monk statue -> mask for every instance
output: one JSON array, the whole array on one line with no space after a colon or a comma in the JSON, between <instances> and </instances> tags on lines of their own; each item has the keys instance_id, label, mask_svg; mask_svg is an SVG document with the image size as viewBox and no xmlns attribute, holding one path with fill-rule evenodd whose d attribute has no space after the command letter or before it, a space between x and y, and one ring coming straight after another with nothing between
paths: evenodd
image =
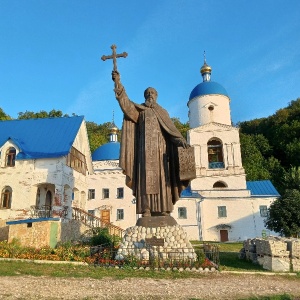
<instances>
[{"instance_id":1,"label":"monk statue","mask_svg":"<svg viewBox=\"0 0 300 300\"><path fill-rule=\"evenodd\" d=\"M115 89L114 88L115 95L124 114L121 143L120 158L119 164L126 176L126 185L131 188L136 199L136 212L144 217L157 216L168 216L173 210L173 206L179 198L181 193L189 184L190 179L180 180L179 172L178 147L186 148L190 147L184 138L171 120L167 111L157 104L158 93L155 89L150 87L144 91L145 103L141 104L136 104L129 99L123 86L120 80L120 73L115 69L112 73Z\"/></svg>"}]
</instances>

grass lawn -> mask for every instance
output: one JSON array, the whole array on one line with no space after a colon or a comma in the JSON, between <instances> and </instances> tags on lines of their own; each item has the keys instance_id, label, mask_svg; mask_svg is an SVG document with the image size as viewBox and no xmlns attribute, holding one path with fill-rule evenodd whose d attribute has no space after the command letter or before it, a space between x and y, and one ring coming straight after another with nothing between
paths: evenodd
<instances>
[{"instance_id":1,"label":"grass lawn","mask_svg":"<svg viewBox=\"0 0 300 300\"><path fill-rule=\"evenodd\" d=\"M213 244L218 245L220 253L220 271L224 270L229 271L247 271L247 272L251 271L255 272L256 271L266 272L267 270L263 269L261 265L254 264L250 261L240 260L238 256L239 252L243 247L243 242L226 242L228 243L213 242L191 241L192 244L195 249L202 248L203 244Z\"/></svg>"},{"instance_id":2,"label":"grass lawn","mask_svg":"<svg viewBox=\"0 0 300 300\"><path fill-rule=\"evenodd\" d=\"M96 279L100 279L105 277L109 277L117 279L132 277L146 278L165 279L190 278L198 278L204 276L203 273L191 272L167 271L159 271L151 270L147 271L141 270L135 270L131 268L118 269L101 267L96 267L89 265L86 266L69 264L43 264L30 262L14 261L0 261L0 276L20 276L24 275L39 276L64 277L73 277L77 278L88 277Z\"/></svg>"}]
</instances>

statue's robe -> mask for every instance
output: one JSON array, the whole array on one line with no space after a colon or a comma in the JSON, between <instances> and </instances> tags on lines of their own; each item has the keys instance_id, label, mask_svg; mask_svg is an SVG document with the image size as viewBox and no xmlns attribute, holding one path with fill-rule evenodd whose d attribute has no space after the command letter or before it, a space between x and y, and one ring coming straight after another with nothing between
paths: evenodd
<instances>
[{"instance_id":1,"label":"statue's robe","mask_svg":"<svg viewBox=\"0 0 300 300\"><path fill-rule=\"evenodd\" d=\"M156 103L149 107L144 104L139 105L129 100L123 87L119 90L115 90L117 99L124 114L121 143L120 160L119 164L126 176L126 185L131 188L136 199L136 210L137 214L144 213L148 208L151 213L173 212L173 205L179 198L181 191L188 186L189 181L180 181L179 177L178 154L178 150L179 142L184 139L170 118L166 110Z\"/></svg>"}]
</instances>

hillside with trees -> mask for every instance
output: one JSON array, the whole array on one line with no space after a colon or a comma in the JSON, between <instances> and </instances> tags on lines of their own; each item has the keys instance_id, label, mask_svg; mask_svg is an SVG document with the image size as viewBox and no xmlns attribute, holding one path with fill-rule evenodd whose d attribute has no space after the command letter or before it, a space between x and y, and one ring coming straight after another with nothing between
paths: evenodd
<instances>
[{"instance_id":1,"label":"hillside with trees","mask_svg":"<svg viewBox=\"0 0 300 300\"><path fill-rule=\"evenodd\" d=\"M240 129L242 153L243 164L247 174L247 180L253 180L270 179L274 184L281 194L287 189L295 187L295 181L299 177L300 157L300 98L290 102L288 106L279 110L269 117L242 122L238 124ZM299 190L299 181L296 185Z\"/></svg>"}]
</instances>

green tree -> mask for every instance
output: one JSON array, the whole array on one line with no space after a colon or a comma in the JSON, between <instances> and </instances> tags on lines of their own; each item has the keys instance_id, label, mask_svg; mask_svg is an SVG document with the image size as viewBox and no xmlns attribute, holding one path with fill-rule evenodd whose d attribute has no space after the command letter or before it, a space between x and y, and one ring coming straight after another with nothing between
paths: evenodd
<instances>
[{"instance_id":1,"label":"green tree","mask_svg":"<svg viewBox=\"0 0 300 300\"><path fill-rule=\"evenodd\" d=\"M108 142L109 140L109 136L111 132L112 124L111 122L104 123L99 125L93 122L86 122L87 129L90 146L91 152L93 152L100 146ZM118 135L118 139L120 134L120 132L119 131Z\"/></svg>"},{"instance_id":2,"label":"green tree","mask_svg":"<svg viewBox=\"0 0 300 300\"><path fill-rule=\"evenodd\" d=\"M25 113L21 112L18 113L18 119L26 119L41 118L58 117L66 117L70 116L67 114L63 114L63 112L62 111L53 109L49 113L43 110L42 110L39 112L26 111Z\"/></svg>"},{"instance_id":3,"label":"green tree","mask_svg":"<svg viewBox=\"0 0 300 300\"><path fill-rule=\"evenodd\" d=\"M180 132L185 139L187 138L187 132L190 128L188 121L187 123L181 123L179 118L174 117L170 119L174 122L174 123L176 127Z\"/></svg>"},{"instance_id":4,"label":"green tree","mask_svg":"<svg viewBox=\"0 0 300 300\"><path fill-rule=\"evenodd\" d=\"M0 120L11 120L11 117L9 115L5 114L5 113L1 107L0 109Z\"/></svg>"},{"instance_id":5,"label":"green tree","mask_svg":"<svg viewBox=\"0 0 300 300\"><path fill-rule=\"evenodd\" d=\"M300 126L300 97L296 100L291 101L287 107L280 109L270 117L243 122L239 123L240 132L246 134L263 134L268 141L271 147L271 152L267 155L272 155L279 160L284 168L289 168L291 165L296 166L300 166L299 154L298 156L300 145L299 146Z\"/></svg>"},{"instance_id":6,"label":"green tree","mask_svg":"<svg viewBox=\"0 0 300 300\"><path fill-rule=\"evenodd\" d=\"M286 189L292 189L299 190L300 192L300 167L297 167L293 166L283 173L283 185L284 185Z\"/></svg>"},{"instance_id":7,"label":"green tree","mask_svg":"<svg viewBox=\"0 0 300 300\"><path fill-rule=\"evenodd\" d=\"M293 189L291 190L287 190L284 196L281 197L276 200L270 205L269 212L268 216L265 222L267 228L287 237L299 237L300 233L300 191Z\"/></svg>"},{"instance_id":8,"label":"green tree","mask_svg":"<svg viewBox=\"0 0 300 300\"><path fill-rule=\"evenodd\" d=\"M257 139L257 135L249 135L240 133L241 148L242 160L247 176L247 180L251 181L256 180L261 180L270 179L271 177L267 167L266 161L260 149L257 145L258 144L257 140L263 140L261 136ZM266 144L263 151L269 151Z\"/></svg>"}]
</instances>

